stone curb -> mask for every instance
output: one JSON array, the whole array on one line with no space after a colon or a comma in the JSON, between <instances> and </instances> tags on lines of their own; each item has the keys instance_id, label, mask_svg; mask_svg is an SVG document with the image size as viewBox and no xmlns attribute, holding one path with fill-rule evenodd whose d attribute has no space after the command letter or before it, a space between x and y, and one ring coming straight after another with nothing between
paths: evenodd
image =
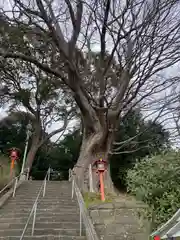
<instances>
[{"instance_id":1,"label":"stone curb","mask_svg":"<svg viewBox=\"0 0 180 240\"><path fill-rule=\"evenodd\" d=\"M13 189L14 185L12 188L1 197L0 198L0 207L1 209L3 205L4 207L4 205L7 201L13 194ZM25 180L20 180L17 185L16 190L17 190L24 181Z\"/></svg>"},{"instance_id":2,"label":"stone curb","mask_svg":"<svg viewBox=\"0 0 180 240\"><path fill-rule=\"evenodd\" d=\"M108 209L126 208L132 208L136 209L141 208L147 208L147 205L143 203L137 202L139 203L127 202L123 201L125 202L118 202L110 203L98 204L89 206L89 210Z\"/></svg>"}]
</instances>

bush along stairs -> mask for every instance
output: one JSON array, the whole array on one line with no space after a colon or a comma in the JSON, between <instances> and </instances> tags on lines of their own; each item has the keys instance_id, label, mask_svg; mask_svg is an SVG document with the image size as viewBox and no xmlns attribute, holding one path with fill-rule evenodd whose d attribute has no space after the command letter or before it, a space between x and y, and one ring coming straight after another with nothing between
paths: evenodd
<instances>
[{"instance_id":1,"label":"bush along stairs","mask_svg":"<svg viewBox=\"0 0 180 240\"><path fill-rule=\"evenodd\" d=\"M49 181L45 182L39 181L24 181L17 190L14 198L10 198L0 210L0 240L23 240L21 239L31 240L86 240L84 228L80 229L80 218L79 207L76 198L71 199L71 183L67 181Z\"/></svg>"}]
</instances>

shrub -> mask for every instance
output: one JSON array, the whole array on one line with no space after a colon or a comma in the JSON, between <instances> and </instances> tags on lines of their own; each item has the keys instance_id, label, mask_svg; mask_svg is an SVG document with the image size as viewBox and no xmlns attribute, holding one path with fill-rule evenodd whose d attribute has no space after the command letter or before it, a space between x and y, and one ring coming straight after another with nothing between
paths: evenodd
<instances>
[{"instance_id":1,"label":"shrub","mask_svg":"<svg viewBox=\"0 0 180 240\"><path fill-rule=\"evenodd\" d=\"M140 200L146 203L149 207L146 213L145 213L148 218L152 220L152 229L154 230L159 225L167 221L180 207L180 152L171 151L171 152L166 153L148 158L148 157L139 162L136 163L133 169L128 171L127 180L128 190Z\"/></svg>"}]
</instances>

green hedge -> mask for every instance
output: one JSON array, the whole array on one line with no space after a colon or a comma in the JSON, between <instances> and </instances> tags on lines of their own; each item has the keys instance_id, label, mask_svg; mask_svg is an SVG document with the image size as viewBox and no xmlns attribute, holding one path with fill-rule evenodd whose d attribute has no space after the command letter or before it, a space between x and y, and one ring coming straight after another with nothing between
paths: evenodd
<instances>
[{"instance_id":1,"label":"green hedge","mask_svg":"<svg viewBox=\"0 0 180 240\"><path fill-rule=\"evenodd\" d=\"M128 190L140 200L144 202L149 205L149 208L145 214L148 218L152 220L152 230L153 230L163 223L167 221L180 207L180 152L171 151L171 152L166 153L148 158L143 159L141 162L137 162L134 168L128 171L127 180Z\"/></svg>"}]
</instances>

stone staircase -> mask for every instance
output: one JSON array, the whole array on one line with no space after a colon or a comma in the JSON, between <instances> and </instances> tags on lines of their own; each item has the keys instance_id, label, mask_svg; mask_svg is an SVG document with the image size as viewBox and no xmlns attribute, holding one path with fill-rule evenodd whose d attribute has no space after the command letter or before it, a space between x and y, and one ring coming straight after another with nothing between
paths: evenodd
<instances>
[{"instance_id":1,"label":"stone staircase","mask_svg":"<svg viewBox=\"0 0 180 240\"><path fill-rule=\"evenodd\" d=\"M33 217L31 219L27 228L25 235L23 239L30 240L84 240L86 239L84 231L82 233L83 236L79 237L79 208L76 201L71 199L71 183L64 181L59 182L53 181L48 181L46 188L46 194L44 198L40 196L40 201L37 208L36 222L35 227L34 234L35 235L31 236L32 223ZM0 240L19 240L31 210L40 188L42 184L42 181L25 181L16 192L15 198L10 198L6 204L0 209Z\"/></svg>"}]
</instances>

